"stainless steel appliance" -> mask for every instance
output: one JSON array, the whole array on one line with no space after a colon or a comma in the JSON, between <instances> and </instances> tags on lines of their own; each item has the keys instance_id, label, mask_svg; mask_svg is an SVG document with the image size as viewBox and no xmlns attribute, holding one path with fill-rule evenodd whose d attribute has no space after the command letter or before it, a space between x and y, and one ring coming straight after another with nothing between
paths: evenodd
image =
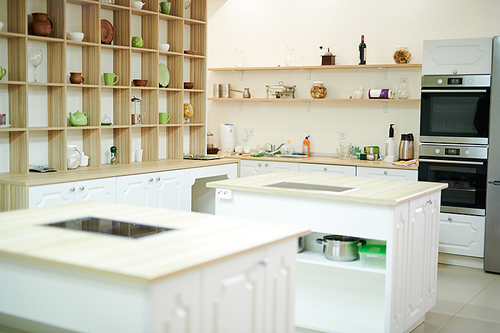
<instances>
[{"instance_id":1,"label":"stainless steel appliance","mask_svg":"<svg viewBox=\"0 0 500 333\"><path fill-rule=\"evenodd\" d=\"M485 237L485 247L484 268L486 271L500 273L500 37L496 36L493 40L493 47L494 51L493 55L492 68L491 102L490 109L489 140L490 146L488 160L489 163L487 175L487 187Z\"/></svg>"},{"instance_id":2,"label":"stainless steel appliance","mask_svg":"<svg viewBox=\"0 0 500 333\"><path fill-rule=\"evenodd\" d=\"M399 160L403 160L405 161L412 160L414 157L414 138L412 133L408 133L410 134L401 134L401 139L399 147Z\"/></svg>"}]
</instances>

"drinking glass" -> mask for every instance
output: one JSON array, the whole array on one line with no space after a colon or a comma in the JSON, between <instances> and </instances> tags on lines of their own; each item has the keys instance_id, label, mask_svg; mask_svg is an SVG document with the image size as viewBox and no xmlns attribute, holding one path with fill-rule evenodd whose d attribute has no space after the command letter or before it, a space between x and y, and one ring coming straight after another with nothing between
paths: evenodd
<instances>
[{"instance_id":1,"label":"drinking glass","mask_svg":"<svg viewBox=\"0 0 500 333\"><path fill-rule=\"evenodd\" d=\"M187 9L191 6L191 0L184 0L184 7L186 13ZM186 14L185 12L185 16L186 18Z\"/></svg>"},{"instance_id":2,"label":"drinking glass","mask_svg":"<svg viewBox=\"0 0 500 333\"><path fill-rule=\"evenodd\" d=\"M38 82L36 78L36 70L37 68L41 63L43 59L42 50L38 48L31 48L29 51L29 61L34 67L34 81L32 82Z\"/></svg>"}]
</instances>

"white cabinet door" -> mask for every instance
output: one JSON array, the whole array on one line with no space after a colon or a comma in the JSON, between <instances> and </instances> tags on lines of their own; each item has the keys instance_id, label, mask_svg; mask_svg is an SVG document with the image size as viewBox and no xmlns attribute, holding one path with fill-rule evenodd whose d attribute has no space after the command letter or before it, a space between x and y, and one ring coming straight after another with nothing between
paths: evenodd
<instances>
[{"instance_id":1,"label":"white cabinet door","mask_svg":"<svg viewBox=\"0 0 500 333\"><path fill-rule=\"evenodd\" d=\"M299 163L289 162L280 162L260 161L256 161L242 160L240 167L240 177L244 177L268 173L284 171L292 171L299 172Z\"/></svg>"},{"instance_id":2,"label":"white cabinet door","mask_svg":"<svg viewBox=\"0 0 500 333\"><path fill-rule=\"evenodd\" d=\"M344 166L334 165L318 164L300 163L299 168L300 172L314 173L327 174L339 175L348 176L356 176L356 167L352 166Z\"/></svg>"},{"instance_id":3,"label":"white cabinet door","mask_svg":"<svg viewBox=\"0 0 500 333\"><path fill-rule=\"evenodd\" d=\"M142 206L153 207L154 205L153 180L154 182L153 174L141 174L137 175L133 175L120 177L117 178L117 203L124 204Z\"/></svg>"},{"instance_id":4,"label":"white cabinet door","mask_svg":"<svg viewBox=\"0 0 500 333\"><path fill-rule=\"evenodd\" d=\"M259 161L240 160L240 177L244 177L262 174L264 171L262 170L263 164L263 162Z\"/></svg>"},{"instance_id":5,"label":"white cabinet door","mask_svg":"<svg viewBox=\"0 0 500 333\"><path fill-rule=\"evenodd\" d=\"M423 56L422 75L449 75L458 74L462 75L467 74L491 74L492 52L492 38L472 38L468 39L456 39L426 40L423 44Z\"/></svg>"},{"instance_id":6,"label":"white cabinet door","mask_svg":"<svg viewBox=\"0 0 500 333\"><path fill-rule=\"evenodd\" d=\"M406 180L417 181L418 179L418 170L405 170L386 168L357 167L357 177L363 177L376 178L389 179Z\"/></svg>"},{"instance_id":7,"label":"white cabinet door","mask_svg":"<svg viewBox=\"0 0 500 333\"><path fill-rule=\"evenodd\" d=\"M76 199L75 194L76 189L74 181L67 183L62 183L45 185L37 186L33 186L29 187L29 209L47 207L71 203L74 203Z\"/></svg>"},{"instance_id":8,"label":"white cabinet door","mask_svg":"<svg viewBox=\"0 0 500 333\"><path fill-rule=\"evenodd\" d=\"M99 179L83 181L79 181L75 183L76 202L87 201L95 201L116 203L116 178L102 178L104 179Z\"/></svg>"},{"instance_id":9,"label":"white cabinet door","mask_svg":"<svg viewBox=\"0 0 500 333\"><path fill-rule=\"evenodd\" d=\"M265 162L263 163L264 173L269 173L287 171L291 171L298 172L299 170L299 163L287 162Z\"/></svg>"},{"instance_id":10,"label":"white cabinet door","mask_svg":"<svg viewBox=\"0 0 500 333\"><path fill-rule=\"evenodd\" d=\"M481 216L473 216L456 214L442 213L440 215L439 230L439 252L453 254L477 257L484 258L485 221L485 217Z\"/></svg>"},{"instance_id":11,"label":"white cabinet door","mask_svg":"<svg viewBox=\"0 0 500 333\"><path fill-rule=\"evenodd\" d=\"M184 170L177 170L175 171L168 171L160 173L154 175L155 192L154 201L154 206L160 208L164 208L178 210L182 210L184 207L183 203L184 197Z\"/></svg>"}]
</instances>

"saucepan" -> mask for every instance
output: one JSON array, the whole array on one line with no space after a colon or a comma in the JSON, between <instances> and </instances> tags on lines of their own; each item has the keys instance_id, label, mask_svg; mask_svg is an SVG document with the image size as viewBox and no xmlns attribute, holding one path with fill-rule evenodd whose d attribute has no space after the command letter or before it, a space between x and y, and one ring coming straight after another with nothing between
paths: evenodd
<instances>
[{"instance_id":1,"label":"saucepan","mask_svg":"<svg viewBox=\"0 0 500 333\"><path fill-rule=\"evenodd\" d=\"M334 261L353 261L358 259L358 251L360 246L366 244L365 240L354 237L345 236L339 235L326 235L322 238L318 238L316 242L323 245L323 251L326 259Z\"/></svg>"}]
</instances>

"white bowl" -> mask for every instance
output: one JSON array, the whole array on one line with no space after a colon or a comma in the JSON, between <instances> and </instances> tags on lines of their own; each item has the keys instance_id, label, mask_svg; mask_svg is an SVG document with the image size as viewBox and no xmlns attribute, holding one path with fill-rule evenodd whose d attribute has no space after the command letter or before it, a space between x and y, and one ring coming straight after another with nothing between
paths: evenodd
<instances>
[{"instance_id":1,"label":"white bowl","mask_svg":"<svg viewBox=\"0 0 500 333\"><path fill-rule=\"evenodd\" d=\"M82 41L84 37L84 33L78 32L67 32L67 36L70 40L77 41Z\"/></svg>"},{"instance_id":2,"label":"white bowl","mask_svg":"<svg viewBox=\"0 0 500 333\"><path fill-rule=\"evenodd\" d=\"M145 3L144 3L140 1L132 1L131 4L132 2L132 7L136 9L142 9L142 8Z\"/></svg>"},{"instance_id":3,"label":"white bowl","mask_svg":"<svg viewBox=\"0 0 500 333\"><path fill-rule=\"evenodd\" d=\"M168 44L160 44L159 47L160 50L163 51L168 51L170 47L170 45Z\"/></svg>"},{"instance_id":4,"label":"white bowl","mask_svg":"<svg viewBox=\"0 0 500 333\"><path fill-rule=\"evenodd\" d=\"M4 23L2 22L0 22L0 31L3 29Z\"/></svg>"}]
</instances>

